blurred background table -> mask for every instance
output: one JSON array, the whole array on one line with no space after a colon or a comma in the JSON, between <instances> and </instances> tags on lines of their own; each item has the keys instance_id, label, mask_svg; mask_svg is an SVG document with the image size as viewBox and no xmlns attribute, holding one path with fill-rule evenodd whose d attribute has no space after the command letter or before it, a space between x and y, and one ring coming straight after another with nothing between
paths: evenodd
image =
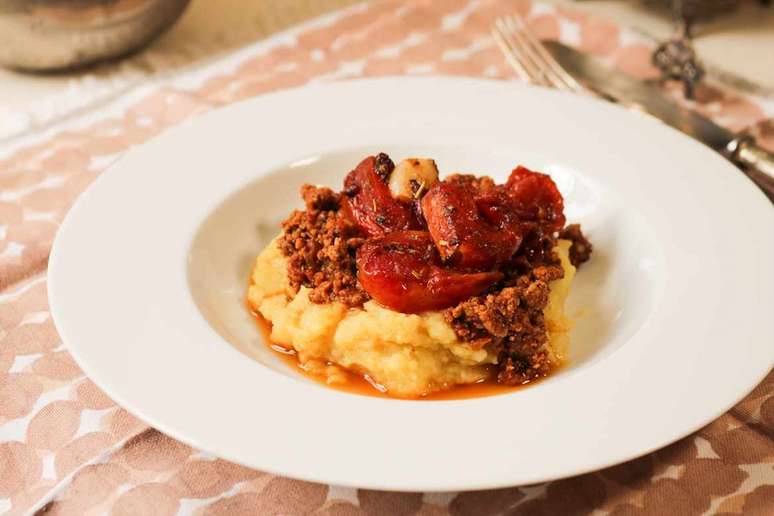
<instances>
[{"instance_id":1,"label":"blurred background table","mask_svg":"<svg viewBox=\"0 0 774 516\"><path fill-rule=\"evenodd\" d=\"M31 75L0 69L0 143L74 114L93 108L150 78L188 67L333 10L358 4L363 0L192 0L188 10L173 28L143 51L128 58L77 72L49 75ZM774 8L766 9L751 1L743 1L741 7L734 13L700 25L697 31L696 47L701 57L710 68L741 77L767 90L774 91L774 59L770 51L774 46ZM660 40L669 36L674 29L669 16L649 9L637 1L603 0L548 0L554 3L571 3L574 7L602 14Z\"/></svg>"}]
</instances>

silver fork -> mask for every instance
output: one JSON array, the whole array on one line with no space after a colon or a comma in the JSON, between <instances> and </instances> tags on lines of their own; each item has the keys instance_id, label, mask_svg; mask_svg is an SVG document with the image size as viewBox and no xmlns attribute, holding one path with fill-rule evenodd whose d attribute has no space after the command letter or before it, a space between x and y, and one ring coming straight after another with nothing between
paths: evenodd
<instances>
[{"instance_id":1,"label":"silver fork","mask_svg":"<svg viewBox=\"0 0 774 516\"><path fill-rule=\"evenodd\" d=\"M593 96L594 94L586 89L569 74L563 68L546 49L520 15L513 15L499 18L492 27L492 34L509 63L516 72L530 83Z\"/></svg>"}]
</instances>

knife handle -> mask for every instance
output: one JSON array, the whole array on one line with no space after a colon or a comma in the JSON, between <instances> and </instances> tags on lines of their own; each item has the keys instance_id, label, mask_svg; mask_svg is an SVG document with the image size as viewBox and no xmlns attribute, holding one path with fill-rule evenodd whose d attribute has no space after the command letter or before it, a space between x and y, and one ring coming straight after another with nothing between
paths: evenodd
<instances>
[{"instance_id":1,"label":"knife handle","mask_svg":"<svg viewBox=\"0 0 774 516\"><path fill-rule=\"evenodd\" d=\"M731 152L731 160L742 167L746 173L764 192L774 203L774 154L757 145L752 137L746 136L741 136L732 142L729 148Z\"/></svg>"}]
</instances>

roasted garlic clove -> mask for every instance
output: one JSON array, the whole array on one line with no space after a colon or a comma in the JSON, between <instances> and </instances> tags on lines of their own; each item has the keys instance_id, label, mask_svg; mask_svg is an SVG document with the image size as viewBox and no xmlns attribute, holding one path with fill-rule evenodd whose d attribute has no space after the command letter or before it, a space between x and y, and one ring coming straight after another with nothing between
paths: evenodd
<instances>
[{"instance_id":1,"label":"roasted garlic clove","mask_svg":"<svg viewBox=\"0 0 774 516\"><path fill-rule=\"evenodd\" d=\"M391 173L389 180L389 186L392 196L398 199L408 201L420 198L431 186L438 182L438 170L434 160L425 158L409 158L400 162Z\"/></svg>"}]
</instances>

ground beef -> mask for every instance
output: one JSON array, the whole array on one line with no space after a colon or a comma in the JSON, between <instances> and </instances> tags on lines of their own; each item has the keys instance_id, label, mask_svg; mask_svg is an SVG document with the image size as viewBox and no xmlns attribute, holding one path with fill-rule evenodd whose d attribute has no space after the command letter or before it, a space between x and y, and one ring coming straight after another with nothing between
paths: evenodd
<instances>
[{"instance_id":1,"label":"ground beef","mask_svg":"<svg viewBox=\"0 0 774 516\"><path fill-rule=\"evenodd\" d=\"M493 179L487 176L477 176L470 174L452 174L444 179L445 181L468 190L483 193L494 189L496 185Z\"/></svg>"},{"instance_id":2,"label":"ground beef","mask_svg":"<svg viewBox=\"0 0 774 516\"><path fill-rule=\"evenodd\" d=\"M334 211L338 210L341 196L329 188L325 187L318 187L308 184L304 184L299 191L308 211Z\"/></svg>"},{"instance_id":3,"label":"ground beef","mask_svg":"<svg viewBox=\"0 0 774 516\"><path fill-rule=\"evenodd\" d=\"M550 282L563 277L564 273L559 258L553 250L556 240L551 233L542 232L536 228L527 238L510 266L505 269L506 277L490 294L473 297L445 311L444 315L460 340L467 341L477 348L489 347L498 353L498 383L511 385L520 385L545 375L550 371L551 365L545 347L548 337L543 311L549 300Z\"/></svg>"},{"instance_id":4,"label":"ground beef","mask_svg":"<svg viewBox=\"0 0 774 516\"><path fill-rule=\"evenodd\" d=\"M577 267L581 264L589 260L592 250L592 245L582 232L579 224L571 224L564 228L560 234L560 238L568 240L572 242L569 252L569 257L572 264Z\"/></svg>"},{"instance_id":5,"label":"ground beef","mask_svg":"<svg viewBox=\"0 0 774 516\"><path fill-rule=\"evenodd\" d=\"M339 301L349 306L360 306L370 298L357 282L355 256L357 250L364 240L355 226L343 216L339 209L341 200L341 196L328 188L305 185L301 189L301 195L306 205L306 211L294 211L282 225L284 231L279 241L279 249L288 259L288 273L290 286L296 291L302 286L310 288L310 300L315 303L325 303Z\"/></svg>"}]
</instances>

